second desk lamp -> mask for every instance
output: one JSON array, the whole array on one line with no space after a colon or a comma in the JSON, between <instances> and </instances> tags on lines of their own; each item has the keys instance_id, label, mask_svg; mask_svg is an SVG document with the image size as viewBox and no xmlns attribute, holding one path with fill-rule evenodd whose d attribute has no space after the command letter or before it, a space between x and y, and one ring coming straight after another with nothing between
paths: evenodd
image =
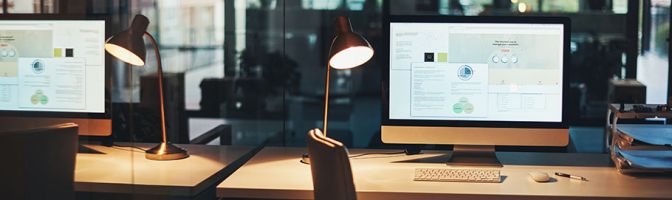
<instances>
[{"instance_id":1,"label":"second desk lamp","mask_svg":"<svg viewBox=\"0 0 672 200\"><path fill-rule=\"evenodd\" d=\"M152 160L174 160L183 159L189 157L187 151L168 142L166 134L165 111L164 105L163 74L160 55L157 42L152 35L146 32L149 22L148 18L142 15L136 15L133 20L131 26L126 30L118 33L110 37L106 42L105 47L106 51L118 59L129 64L136 66L141 66L145 65L146 51L143 36L147 35L154 47L157 63L157 67L160 101L161 126L162 130L162 143L146 151L145 158Z\"/></svg>"},{"instance_id":2,"label":"second desk lamp","mask_svg":"<svg viewBox=\"0 0 672 200\"><path fill-rule=\"evenodd\" d=\"M353 32L349 19L343 16L339 16L337 19L335 24L336 34L333 40L330 48L329 57L326 74L324 106L323 127L322 131L325 137L327 136L328 109L329 103L329 93L330 69L333 68L339 70L355 68L367 62L373 57L374 51L368 41L362 35ZM308 154L304 154L301 161L307 164L310 162Z\"/></svg>"}]
</instances>

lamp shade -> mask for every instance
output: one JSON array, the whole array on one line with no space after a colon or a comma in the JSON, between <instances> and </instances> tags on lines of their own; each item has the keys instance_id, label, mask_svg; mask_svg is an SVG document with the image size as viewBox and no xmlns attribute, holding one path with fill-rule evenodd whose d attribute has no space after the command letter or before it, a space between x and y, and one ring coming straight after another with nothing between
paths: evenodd
<instances>
[{"instance_id":1,"label":"lamp shade","mask_svg":"<svg viewBox=\"0 0 672 200\"><path fill-rule=\"evenodd\" d=\"M142 66L145 64L146 52L143 36L145 33L149 23L149 21L144 15L136 15L133 20L131 25L128 29L111 36L106 42L105 47L106 51L118 59L131 65Z\"/></svg>"},{"instance_id":2,"label":"lamp shade","mask_svg":"<svg viewBox=\"0 0 672 200\"><path fill-rule=\"evenodd\" d=\"M329 59L329 65L336 69L350 69L362 65L372 58L374 50L366 39L353 31L348 18L342 16L337 18L336 25L336 35L331 44Z\"/></svg>"}]
</instances>

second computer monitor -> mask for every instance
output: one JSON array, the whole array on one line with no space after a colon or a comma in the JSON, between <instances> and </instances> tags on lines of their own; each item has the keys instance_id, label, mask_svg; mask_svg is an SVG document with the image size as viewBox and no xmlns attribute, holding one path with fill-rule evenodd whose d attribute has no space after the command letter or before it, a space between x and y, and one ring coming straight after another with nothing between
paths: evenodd
<instances>
[{"instance_id":1,"label":"second computer monitor","mask_svg":"<svg viewBox=\"0 0 672 200\"><path fill-rule=\"evenodd\" d=\"M568 86L565 69L567 65L569 40L569 20L565 18L476 17L393 16L385 24L388 50L384 72L382 140L386 143L421 144L548 146L566 146L568 142L568 131L566 121L566 91Z\"/></svg>"},{"instance_id":2,"label":"second computer monitor","mask_svg":"<svg viewBox=\"0 0 672 200\"><path fill-rule=\"evenodd\" d=\"M79 124L80 135L107 136L111 134L111 124L108 85L109 76L106 72L106 60L103 46L105 41L106 27L105 19L87 18L75 16L19 15L0 16L0 121L1 129L19 129L44 126L71 122Z\"/></svg>"}]
</instances>

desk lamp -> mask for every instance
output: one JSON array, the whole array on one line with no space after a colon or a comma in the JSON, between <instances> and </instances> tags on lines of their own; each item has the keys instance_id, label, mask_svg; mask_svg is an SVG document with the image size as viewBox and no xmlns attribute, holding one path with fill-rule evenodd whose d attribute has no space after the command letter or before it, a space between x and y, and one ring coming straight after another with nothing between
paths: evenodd
<instances>
[{"instance_id":1,"label":"desk lamp","mask_svg":"<svg viewBox=\"0 0 672 200\"><path fill-rule=\"evenodd\" d=\"M136 15L133 20L131 26L126 30L118 33L107 39L105 46L106 51L118 59L129 64L136 66L145 66L146 51L143 36L147 35L154 48L157 61L157 69L159 89L160 99L161 124L162 132L162 143L146 151L145 158L152 160L175 160L187 158L190 155L185 150L167 142L166 131L164 102L163 81L163 75L160 55L157 43L151 34L146 32L149 22L148 18L142 15Z\"/></svg>"},{"instance_id":2,"label":"desk lamp","mask_svg":"<svg viewBox=\"0 0 672 200\"><path fill-rule=\"evenodd\" d=\"M330 48L329 59L327 67L325 88L323 128L322 131L325 137L327 136L327 125L329 98L330 69L333 68L339 70L355 68L365 63L371 59L374 53L373 49L367 40L359 34L353 32L349 19L343 16L339 16L337 19L335 24L336 34L333 40ZM302 161L304 163L309 163L308 154L304 154Z\"/></svg>"}]
</instances>

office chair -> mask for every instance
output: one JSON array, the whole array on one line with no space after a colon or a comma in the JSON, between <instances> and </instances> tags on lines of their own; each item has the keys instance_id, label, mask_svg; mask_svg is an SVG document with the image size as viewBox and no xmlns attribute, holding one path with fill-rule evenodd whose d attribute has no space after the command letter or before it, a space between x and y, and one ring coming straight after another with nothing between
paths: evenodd
<instances>
[{"instance_id":1,"label":"office chair","mask_svg":"<svg viewBox=\"0 0 672 200\"><path fill-rule=\"evenodd\" d=\"M78 148L78 125L71 123L24 130L0 132L0 147L4 153L0 167L0 175L3 183L0 189L0 199L19 199L26 200L49 199L75 199L74 184L75 159Z\"/></svg>"},{"instance_id":2,"label":"office chair","mask_svg":"<svg viewBox=\"0 0 672 200\"><path fill-rule=\"evenodd\" d=\"M342 143L326 137L322 133L319 129L313 129L308 132L308 153L309 153L314 192L314 198L317 200L352 200L356 199L356 193L350 164L347 150Z\"/></svg>"}]
</instances>

